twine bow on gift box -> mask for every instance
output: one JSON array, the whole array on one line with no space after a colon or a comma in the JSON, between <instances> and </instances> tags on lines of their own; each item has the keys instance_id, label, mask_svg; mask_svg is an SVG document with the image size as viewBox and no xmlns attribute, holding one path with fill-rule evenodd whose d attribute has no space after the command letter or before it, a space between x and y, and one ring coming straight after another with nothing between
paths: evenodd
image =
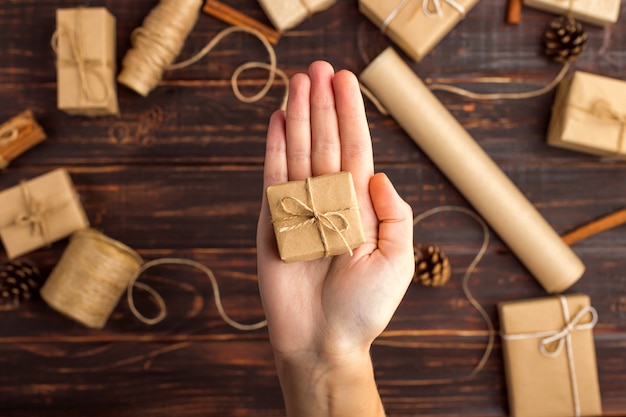
<instances>
[{"instance_id":1,"label":"twine bow on gift box","mask_svg":"<svg viewBox=\"0 0 626 417\"><path fill-rule=\"evenodd\" d=\"M17 215L13 221L9 226L30 226L32 235L38 234L43 240L45 244L51 243L46 220L46 216L67 205L67 200L57 204L50 205L34 198L28 185L26 182L20 182L20 188L24 204L25 210Z\"/></svg>"},{"instance_id":2,"label":"twine bow on gift box","mask_svg":"<svg viewBox=\"0 0 626 417\"><path fill-rule=\"evenodd\" d=\"M507 340L517 340L540 339L539 344L539 351L545 356L551 358L557 358L565 346L567 357L575 416L580 417L581 413L580 401L574 361L572 341L572 333L587 330L592 330L598 322L598 315L596 309L591 306L582 307L573 318L570 318L569 308L565 297L561 296L559 298L562 309L565 324L561 330L507 335L501 335L502 339ZM583 319L590 314L591 320L582 324ZM555 343L558 343L554 349L547 348Z\"/></svg>"},{"instance_id":3,"label":"twine bow on gift box","mask_svg":"<svg viewBox=\"0 0 626 417\"><path fill-rule=\"evenodd\" d=\"M599 99L592 104L591 109L587 111L594 116L602 120L615 122L620 124L620 128L619 137L617 145L616 153L620 154L625 144L626 124L626 113L622 114L618 113L607 100Z\"/></svg>"},{"instance_id":4,"label":"twine bow on gift box","mask_svg":"<svg viewBox=\"0 0 626 417\"><path fill-rule=\"evenodd\" d=\"M444 16L441 4L442 0L422 0L422 10L425 15L429 17L432 17L436 15L440 18ZM393 9L382 23L380 27L381 32L385 33L387 28L391 23L412 0L402 0L397 7ZM459 13L464 17L466 13L465 8L454 0L444 0L442 1L454 8ZM431 2L435 12L431 11Z\"/></svg>"},{"instance_id":5,"label":"twine bow on gift box","mask_svg":"<svg viewBox=\"0 0 626 417\"><path fill-rule=\"evenodd\" d=\"M81 44L80 39L83 34L80 16L80 11L76 12L75 29L73 32L68 30L64 27L54 32L52 36L51 43L52 48L57 56L57 67L77 67L80 88L81 98L84 97L88 102L96 104L106 103L109 98L111 93L108 84L103 76L97 69L109 64L97 59L88 59L84 56ZM63 57L59 56L59 40L63 35L67 38L69 47L71 51L71 57ZM103 88L103 92L102 97L97 97L87 79L88 75L94 76Z\"/></svg>"},{"instance_id":6,"label":"twine bow on gift box","mask_svg":"<svg viewBox=\"0 0 626 417\"><path fill-rule=\"evenodd\" d=\"M356 207L350 207L342 209L320 213L317 209L314 201L311 182L311 178L307 178L305 182L308 204L295 197L289 196L283 198L280 203L281 210L290 216L280 218L279 223L296 219L301 222L290 226L285 226L278 229L280 233L294 230L314 224L317 226L324 250L324 257L329 257L329 245L325 230L329 230L336 233L340 237L342 242L351 256L353 255L353 251L344 234L349 230L350 225L347 218L342 212L348 212ZM295 209L289 207L290 202L295 205Z\"/></svg>"}]
</instances>

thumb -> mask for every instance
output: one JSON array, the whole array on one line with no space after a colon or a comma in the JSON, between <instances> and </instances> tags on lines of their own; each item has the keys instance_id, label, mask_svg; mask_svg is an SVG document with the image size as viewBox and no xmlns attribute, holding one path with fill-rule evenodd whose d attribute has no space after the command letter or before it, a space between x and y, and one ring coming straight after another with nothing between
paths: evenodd
<instances>
[{"instance_id":1,"label":"thumb","mask_svg":"<svg viewBox=\"0 0 626 417\"><path fill-rule=\"evenodd\" d=\"M409 260L407 261L413 264L413 216L411 207L402 199L395 189L388 177L382 173L378 173L372 177L369 184L371 200L379 222L378 241L378 248L383 256L392 262Z\"/></svg>"}]
</instances>

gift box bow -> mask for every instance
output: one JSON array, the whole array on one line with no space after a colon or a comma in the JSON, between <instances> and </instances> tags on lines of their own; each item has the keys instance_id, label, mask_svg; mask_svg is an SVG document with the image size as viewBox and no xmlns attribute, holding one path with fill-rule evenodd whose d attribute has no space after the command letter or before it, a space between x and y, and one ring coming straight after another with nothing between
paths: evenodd
<instances>
[{"instance_id":1,"label":"gift box bow","mask_svg":"<svg viewBox=\"0 0 626 417\"><path fill-rule=\"evenodd\" d=\"M588 108L570 104L569 107L593 116L597 119L606 122L619 124L620 125L618 141L615 153L620 154L626 151L625 146L626 148L626 113L621 114L611 106L609 102L603 99L596 99Z\"/></svg>"},{"instance_id":2,"label":"gift box bow","mask_svg":"<svg viewBox=\"0 0 626 417\"><path fill-rule=\"evenodd\" d=\"M557 358L565 347L570 377L570 384L572 392L573 404L576 417L580 417L580 400L579 393L575 376L575 366L573 356L572 334L579 331L592 330L598 322L598 315L596 309L591 306L586 306L580 309L573 318L571 318L567 302L564 296L559 297L565 324L560 330L535 332L516 334L501 334L502 339L511 341L520 340L539 339L538 349L541 354L549 358ZM588 321L583 320L590 314L592 318ZM548 348L556 343L555 347L552 349Z\"/></svg>"},{"instance_id":3,"label":"gift box bow","mask_svg":"<svg viewBox=\"0 0 626 417\"><path fill-rule=\"evenodd\" d=\"M422 5L421 9L426 16L431 17L437 16L441 18L445 16L442 7L442 1L449 5L459 13L463 18L466 14L466 9L454 0L422 0ZM402 0L389 14L383 21L380 28L381 32L386 32L386 30L395 18L412 2L417 0ZM420 10L416 7L416 11Z\"/></svg>"},{"instance_id":4,"label":"gift box bow","mask_svg":"<svg viewBox=\"0 0 626 417\"><path fill-rule=\"evenodd\" d=\"M51 45L57 57L57 67L76 67L78 72L78 78L80 85L80 93L88 102L96 104L102 104L107 102L111 94L109 86L106 80L101 73L97 71L98 68L107 67L112 68L112 63L106 60L89 58L85 56L80 40L82 31L82 25L80 17L81 12L80 9L76 12L75 25L75 30L71 31L66 26L62 26L52 35ZM60 56L59 49L59 42L62 37L66 38L70 50L71 56L67 57ZM88 80L88 75L95 77L104 92L100 98L93 90L92 85Z\"/></svg>"},{"instance_id":5,"label":"gift box bow","mask_svg":"<svg viewBox=\"0 0 626 417\"><path fill-rule=\"evenodd\" d=\"M46 216L66 207L70 202L65 200L58 202L48 203L42 200L37 199L33 197L27 182L20 182L20 188L23 201L24 210L19 213L11 222L1 228L16 227L31 227L31 235L39 235L46 245L52 242L48 232L47 221Z\"/></svg>"},{"instance_id":6,"label":"gift box bow","mask_svg":"<svg viewBox=\"0 0 626 417\"><path fill-rule=\"evenodd\" d=\"M339 236L347 251L352 255L353 251L345 235L350 227L349 221L343 213L358 209L358 205L325 212L319 212L316 207L314 197L313 183L312 178L307 178L305 182L305 187L308 203L292 196L283 197L280 202L280 208L287 215L273 222L278 223L290 222L295 220L300 222L287 226L278 227L278 233L288 232L312 225L316 225L324 250L324 256L327 257L329 253L329 246L327 236L327 231L335 233Z\"/></svg>"}]
</instances>

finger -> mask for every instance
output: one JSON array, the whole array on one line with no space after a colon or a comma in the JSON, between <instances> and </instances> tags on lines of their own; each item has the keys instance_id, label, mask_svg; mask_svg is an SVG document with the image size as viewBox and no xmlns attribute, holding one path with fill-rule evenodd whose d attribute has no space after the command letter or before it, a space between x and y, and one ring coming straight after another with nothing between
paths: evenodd
<instances>
[{"instance_id":1,"label":"finger","mask_svg":"<svg viewBox=\"0 0 626 417\"><path fill-rule=\"evenodd\" d=\"M289 180L301 180L311 176L311 162L310 158L311 150L310 94L310 78L305 74L296 74L291 78L286 113L287 161L288 174Z\"/></svg>"},{"instance_id":2,"label":"finger","mask_svg":"<svg viewBox=\"0 0 626 417\"><path fill-rule=\"evenodd\" d=\"M373 176L370 182L370 193L375 212L379 220L378 249L385 258L397 265L409 276L405 279L410 279L413 273L414 264L413 259L413 222L412 209L399 195L386 175L381 173Z\"/></svg>"},{"instance_id":3,"label":"finger","mask_svg":"<svg viewBox=\"0 0 626 417\"><path fill-rule=\"evenodd\" d=\"M333 80L340 139L341 137L341 169L352 173L356 186L366 190L373 172L373 160L371 139L367 122L364 105L357 78L354 74L346 70L342 70L336 74Z\"/></svg>"},{"instance_id":4,"label":"finger","mask_svg":"<svg viewBox=\"0 0 626 417\"><path fill-rule=\"evenodd\" d=\"M310 103L311 111L311 167L314 176L338 172L341 167L341 152L336 108L333 87L334 69L328 62L316 61L309 66L309 74L311 81Z\"/></svg>"},{"instance_id":5,"label":"finger","mask_svg":"<svg viewBox=\"0 0 626 417\"><path fill-rule=\"evenodd\" d=\"M281 110L277 110L271 115L267 133L264 168L263 179L264 189L271 185L288 181L288 173L286 149L286 127L285 112Z\"/></svg>"}]
</instances>

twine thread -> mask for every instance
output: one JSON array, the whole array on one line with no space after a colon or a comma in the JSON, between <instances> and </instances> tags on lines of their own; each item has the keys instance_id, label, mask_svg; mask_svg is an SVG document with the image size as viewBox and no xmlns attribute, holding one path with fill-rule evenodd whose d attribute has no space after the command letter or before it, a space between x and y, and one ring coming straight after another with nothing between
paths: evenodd
<instances>
[{"instance_id":1,"label":"twine thread","mask_svg":"<svg viewBox=\"0 0 626 417\"><path fill-rule=\"evenodd\" d=\"M483 319L488 329L488 341L481 359L469 374L463 377L435 379L431 380L419 381L422 383L440 384L454 382L473 378L476 375L484 368L493 348L496 332L492 320L479 302L472 294L469 287L469 279L486 252L489 244L490 236L489 228L484 220L477 214L473 211L463 207L457 206L439 206L421 213L414 218L413 222L414 226L418 225L423 220L433 215L446 212L456 212L465 214L471 217L481 226L483 233L483 240L480 248L472 261L465 271L462 281L462 287L464 295L470 303L479 313ZM402 343L386 343L381 341L376 344L384 345L388 344L392 346L397 346L401 347Z\"/></svg>"},{"instance_id":2,"label":"twine thread","mask_svg":"<svg viewBox=\"0 0 626 417\"><path fill-rule=\"evenodd\" d=\"M436 15L440 18L444 16L441 4L441 0L422 0L422 12L428 17L432 17ZM389 14L381 24L380 31L385 34L389 26L410 2L412 0L402 0ZM464 18L466 14L466 9L454 0L442 0L447 4L452 7ZM435 10L434 14L430 9L430 5L431 1Z\"/></svg>"},{"instance_id":3,"label":"twine thread","mask_svg":"<svg viewBox=\"0 0 626 417\"><path fill-rule=\"evenodd\" d=\"M571 336L573 332L588 330L592 330L598 322L598 315L596 309L591 306L587 306L579 310L577 314L571 319L568 305L564 296L558 296L563 314L565 324L562 329L553 331L537 332L510 335L502 334L501 339L514 341L519 340L539 339L539 350L543 356L554 358L558 357L565 346L570 378L570 385L572 393L573 405L576 417L580 417L581 413L579 392L576 377L572 340ZM584 317L591 313L591 320L587 323L581 323ZM558 344L552 352L546 347L556 342Z\"/></svg>"},{"instance_id":4,"label":"twine thread","mask_svg":"<svg viewBox=\"0 0 626 417\"><path fill-rule=\"evenodd\" d=\"M612 107L611 103L604 99L597 99L592 104L590 108L585 108L574 105L569 105L569 107L582 111L604 121L616 122L620 124L619 136L616 151L615 149L615 154L621 154L621 151L625 144L626 128L626 113L621 114Z\"/></svg>"},{"instance_id":5,"label":"twine thread","mask_svg":"<svg viewBox=\"0 0 626 417\"><path fill-rule=\"evenodd\" d=\"M329 257L329 245L325 230L329 230L335 232L340 238L344 246L352 257L353 251L344 234L349 230L350 225L346 217L343 213L355 209L353 206L348 208L320 213L317 209L313 194L311 178L307 178L305 182L305 188L307 195L308 204L297 198L292 196L288 196L283 198L280 203L281 210L289 215L278 220L278 222L284 222L296 219L301 220L300 222L291 226L285 226L278 229L280 233L291 231L314 224L316 224L324 250L324 257ZM296 204L297 210L290 209L287 203L291 201Z\"/></svg>"},{"instance_id":6,"label":"twine thread","mask_svg":"<svg viewBox=\"0 0 626 417\"><path fill-rule=\"evenodd\" d=\"M17 139L18 139L20 133L20 129L30 124L30 120L25 117L18 117L8 122L0 128L0 147L5 146Z\"/></svg>"}]
</instances>

